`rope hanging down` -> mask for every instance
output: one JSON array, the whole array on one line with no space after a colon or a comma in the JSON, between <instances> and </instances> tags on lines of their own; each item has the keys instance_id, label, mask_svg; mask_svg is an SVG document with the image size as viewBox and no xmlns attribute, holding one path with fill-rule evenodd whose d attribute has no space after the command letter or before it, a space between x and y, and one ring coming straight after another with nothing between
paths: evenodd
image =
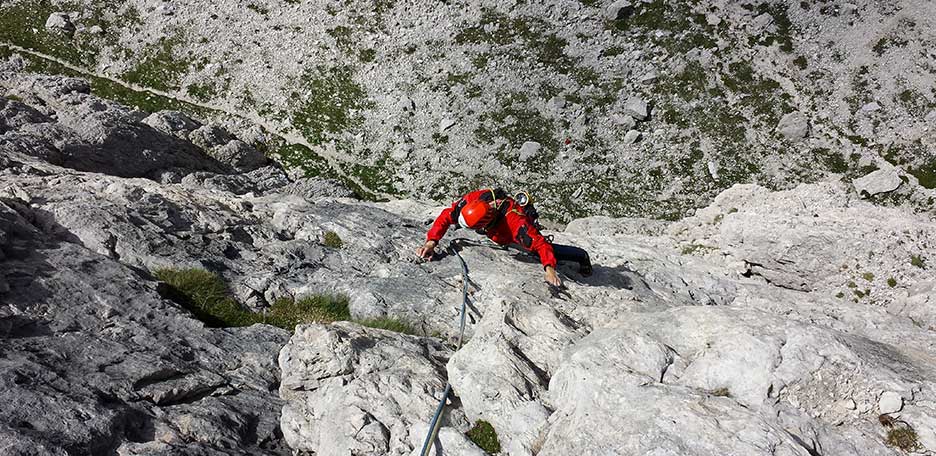
<instances>
[{"instance_id":1,"label":"rope hanging down","mask_svg":"<svg viewBox=\"0 0 936 456\"><path fill-rule=\"evenodd\" d=\"M459 333L457 341L456 352L462 346L466 320L466 313L468 297L468 285L469 281L467 264L458 251L456 244L460 239L455 239L450 242L447 250L456 256L461 263L463 282L463 296L460 314L460 318ZM434 440L439 430L441 423L441 416L445 406L448 396L451 392L451 384L447 382L440 402L430 423L429 430L420 454L422 456L428 456Z\"/></svg>"}]
</instances>

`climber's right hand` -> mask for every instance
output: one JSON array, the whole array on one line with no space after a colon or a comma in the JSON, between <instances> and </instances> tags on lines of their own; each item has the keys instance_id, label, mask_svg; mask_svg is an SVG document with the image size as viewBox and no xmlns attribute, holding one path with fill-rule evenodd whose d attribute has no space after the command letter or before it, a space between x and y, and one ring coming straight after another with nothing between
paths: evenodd
<instances>
[{"instance_id":1,"label":"climber's right hand","mask_svg":"<svg viewBox=\"0 0 936 456\"><path fill-rule=\"evenodd\" d=\"M435 252L434 250L437 244L436 241L432 241L428 241L421 247L416 250L416 253L419 258L429 261L431 260Z\"/></svg>"},{"instance_id":2,"label":"climber's right hand","mask_svg":"<svg viewBox=\"0 0 936 456\"><path fill-rule=\"evenodd\" d=\"M550 266L545 266L545 281L550 285L556 287L562 287L562 282L557 273L554 267Z\"/></svg>"}]
</instances>

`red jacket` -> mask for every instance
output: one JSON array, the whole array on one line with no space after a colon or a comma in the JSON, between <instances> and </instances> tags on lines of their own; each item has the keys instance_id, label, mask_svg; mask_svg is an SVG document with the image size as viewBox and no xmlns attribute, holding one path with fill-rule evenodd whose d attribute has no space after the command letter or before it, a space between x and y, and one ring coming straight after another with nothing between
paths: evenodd
<instances>
[{"instance_id":1,"label":"red jacket","mask_svg":"<svg viewBox=\"0 0 936 456\"><path fill-rule=\"evenodd\" d=\"M552 246L540 233L533 223L524 212L522 207L498 190L484 189L469 193L444 210L435 221L427 236L427 241L434 241L438 243L451 225L457 223L460 211L467 203L477 200L488 201L496 201L497 211L493 225L489 226L485 234L494 242L501 245L517 244L529 251L537 253L543 266L556 266L556 261Z\"/></svg>"}]
</instances>

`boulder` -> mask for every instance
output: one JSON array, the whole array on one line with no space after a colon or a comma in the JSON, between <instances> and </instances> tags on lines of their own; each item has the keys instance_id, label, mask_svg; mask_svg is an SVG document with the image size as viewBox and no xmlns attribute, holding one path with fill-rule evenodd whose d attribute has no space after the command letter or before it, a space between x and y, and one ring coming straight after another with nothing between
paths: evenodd
<instances>
[{"instance_id":1,"label":"boulder","mask_svg":"<svg viewBox=\"0 0 936 456\"><path fill-rule=\"evenodd\" d=\"M616 125L626 130L630 130L634 128L636 124L634 118L629 115L613 114L611 117L612 122Z\"/></svg>"},{"instance_id":2,"label":"boulder","mask_svg":"<svg viewBox=\"0 0 936 456\"><path fill-rule=\"evenodd\" d=\"M189 133L201 127L200 125L184 113L177 111L158 111L143 119L143 123L152 127L162 132L184 139L188 138Z\"/></svg>"},{"instance_id":3,"label":"boulder","mask_svg":"<svg viewBox=\"0 0 936 456\"><path fill-rule=\"evenodd\" d=\"M635 119L642 121L648 119L649 112L647 103L641 97L629 97L625 103L623 109L623 113L629 115Z\"/></svg>"},{"instance_id":4,"label":"boulder","mask_svg":"<svg viewBox=\"0 0 936 456\"><path fill-rule=\"evenodd\" d=\"M214 125L202 125L190 132L187 137L191 142L202 149L209 150L215 147L222 146L235 139L230 133L219 127ZM180 130L184 130L184 128L194 126L184 120L180 119L180 122L176 125L180 125ZM154 122L155 124L163 125L169 122ZM172 131L167 132L172 134Z\"/></svg>"},{"instance_id":5,"label":"boulder","mask_svg":"<svg viewBox=\"0 0 936 456\"><path fill-rule=\"evenodd\" d=\"M524 162L534 158L538 155L542 147L539 142L532 142L528 141L523 143L519 151L519 161Z\"/></svg>"},{"instance_id":6,"label":"boulder","mask_svg":"<svg viewBox=\"0 0 936 456\"><path fill-rule=\"evenodd\" d=\"M785 138L791 141L798 141L807 137L809 133L809 122L805 115L800 112L792 112L783 116L775 129Z\"/></svg>"},{"instance_id":7,"label":"boulder","mask_svg":"<svg viewBox=\"0 0 936 456\"><path fill-rule=\"evenodd\" d=\"M890 414L899 412L903 406L903 400L899 393L891 391L885 391L881 396L878 402L878 409L881 414Z\"/></svg>"},{"instance_id":8,"label":"boulder","mask_svg":"<svg viewBox=\"0 0 936 456\"><path fill-rule=\"evenodd\" d=\"M857 192L862 195L872 196L893 191L899 188L903 182L897 168L889 167L886 169L879 169L854 180L853 184Z\"/></svg>"},{"instance_id":9,"label":"boulder","mask_svg":"<svg viewBox=\"0 0 936 456\"><path fill-rule=\"evenodd\" d=\"M47 19L45 25L47 29L70 33L75 31L76 29L75 25L71 21L71 19L68 13L60 12L53 12Z\"/></svg>"},{"instance_id":10,"label":"boulder","mask_svg":"<svg viewBox=\"0 0 936 456\"><path fill-rule=\"evenodd\" d=\"M246 172L255 170L265 165L268 161L266 157L259 151L255 148L239 140L235 139L222 146L210 149L207 153L220 163L227 165L239 172Z\"/></svg>"},{"instance_id":11,"label":"boulder","mask_svg":"<svg viewBox=\"0 0 936 456\"><path fill-rule=\"evenodd\" d=\"M605 19L613 21L626 19L629 15L633 13L634 8L632 2L625 0L617 0L606 7L603 14L604 14Z\"/></svg>"},{"instance_id":12,"label":"boulder","mask_svg":"<svg viewBox=\"0 0 936 456\"><path fill-rule=\"evenodd\" d=\"M622 142L627 145L634 144L640 139L641 135L640 131L634 130L629 130L625 135Z\"/></svg>"}]
</instances>

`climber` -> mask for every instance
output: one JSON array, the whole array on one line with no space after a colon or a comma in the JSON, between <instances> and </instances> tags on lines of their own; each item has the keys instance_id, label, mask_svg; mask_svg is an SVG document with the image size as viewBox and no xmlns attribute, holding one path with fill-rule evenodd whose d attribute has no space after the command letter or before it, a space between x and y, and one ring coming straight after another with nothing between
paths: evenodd
<instances>
[{"instance_id":1,"label":"climber","mask_svg":"<svg viewBox=\"0 0 936 456\"><path fill-rule=\"evenodd\" d=\"M573 261L579 263L579 273L584 276L588 276L593 272L588 253L584 250L577 247L553 244L539 232L532 207L519 204L515 199L509 197L502 189L483 189L469 193L458 200L440 214L427 234L427 242L415 252L423 259L431 260L436 246L451 225L455 223L462 227L469 228L487 236L494 242L501 245L515 244L538 257L544 267L546 283L560 288L562 283L556 272L557 261Z\"/></svg>"}]
</instances>

